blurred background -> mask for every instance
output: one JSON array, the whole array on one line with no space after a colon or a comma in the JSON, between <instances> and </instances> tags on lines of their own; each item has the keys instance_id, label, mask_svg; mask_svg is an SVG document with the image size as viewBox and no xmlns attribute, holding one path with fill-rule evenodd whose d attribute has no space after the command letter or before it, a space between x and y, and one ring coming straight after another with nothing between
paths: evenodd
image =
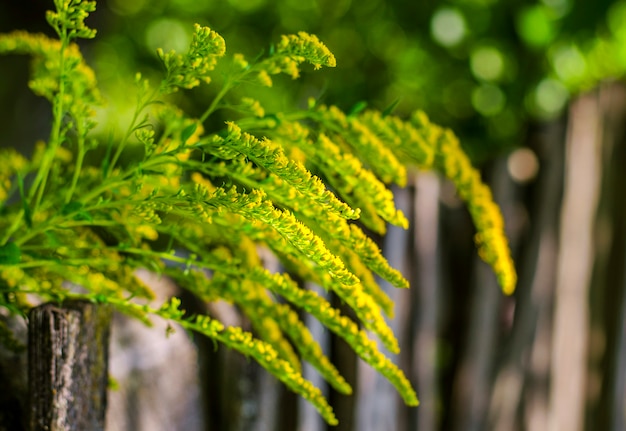
<instances>
[{"instance_id":1,"label":"blurred background","mask_svg":"<svg viewBox=\"0 0 626 431\"><path fill-rule=\"evenodd\" d=\"M84 55L95 70L108 106L99 116L101 133L116 127L136 104L124 89L137 70L149 77L161 73L155 48L186 50L194 22L210 26L225 38L228 50L254 58L285 34L303 30L318 35L337 57L337 68L304 74L299 82L277 78L272 89L246 87L246 92L259 92L267 112L305 106L310 95L347 111L365 101L372 108L382 110L397 103L394 113L403 117L420 108L436 123L454 130L491 187L504 215L519 276L518 289L512 297L503 297L490 270L476 256L471 219L451 184L429 173L413 172L408 187L397 191L398 203L412 222L409 230L394 229L379 243L392 263L413 283L409 291L388 290L397 305L393 326L401 341L402 352L395 359L415 385L422 405L406 409L390 385L357 360L347 347L311 322L311 327L357 392L350 398L333 393L311 370L306 375L324 389L341 423L336 430L477 430L626 430L626 191L626 86L626 1L522 0L459 0L420 2L369 0L103 0L87 23L99 31L96 40L81 42ZM326 426L309 406L274 381L257 364L202 339L192 339L181 331L166 340L164 333L117 316L109 370L120 388L110 393L109 430L326 430ZM47 138L50 116L47 104L27 91L28 58L0 56L0 146L16 146L27 154L36 140ZM20 29L51 34L43 15L53 2L38 0L1 0L0 32ZM204 111L218 85L208 85L195 92L176 95L190 116ZM219 303L210 310L225 320L246 326L234 309ZM163 296L177 291L175 286L162 285Z\"/></svg>"}]
</instances>

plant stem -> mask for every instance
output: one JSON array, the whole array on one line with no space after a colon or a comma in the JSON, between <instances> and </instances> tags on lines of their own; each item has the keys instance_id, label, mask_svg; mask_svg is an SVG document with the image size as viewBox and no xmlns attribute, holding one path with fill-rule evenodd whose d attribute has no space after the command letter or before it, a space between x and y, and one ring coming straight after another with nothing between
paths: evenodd
<instances>
[{"instance_id":1,"label":"plant stem","mask_svg":"<svg viewBox=\"0 0 626 431\"><path fill-rule=\"evenodd\" d=\"M71 217L76 213L69 213L61 216L54 216L20 236L20 238L15 241L16 245L20 245L24 244L32 238L49 230L53 229L57 230L83 226L119 226L118 222L107 220L72 220ZM144 201L142 200L122 200L100 204L96 204L90 207L84 207L80 210L87 212L95 210L100 210L110 208L114 208L126 205L135 205Z\"/></svg>"},{"instance_id":2,"label":"plant stem","mask_svg":"<svg viewBox=\"0 0 626 431\"><path fill-rule=\"evenodd\" d=\"M34 195L36 195L34 202L31 208L33 215L36 213L44 193L48 179L49 173L55 158L57 149L62 143L62 139L61 128L64 115L65 79L66 79L65 60L65 51L68 45L69 39L67 35L67 29L63 26L61 33L61 42L59 64L59 88L53 103L53 123L50 135L49 145L43 157L42 163L29 194L29 200L32 200Z\"/></svg>"},{"instance_id":3,"label":"plant stem","mask_svg":"<svg viewBox=\"0 0 626 431\"><path fill-rule=\"evenodd\" d=\"M138 98L138 103L128 128L124 136L117 147L116 151L109 164L109 172L113 170L123 151L131 135L137 128L136 122L140 115L147 106L154 102L159 93L159 88L157 88L147 97L143 100L144 92L146 90L141 89Z\"/></svg>"},{"instance_id":4,"label":"plant stem","mask_svg":"<svg viewBox=\"0 0 626 431\"><path fill-rule=\"evenodd\" d=\"M210 105L207 109L202 115L199 120L202 124L217 108L219 103L233 86L235 81L229 78L228 77L226 81L220 91L213 100Z\"/></svg>"},{"instance_id":5,"label":"plant stem","mask_svg":"<svg viewBox=\"0 0 626 431\"><path fill-rule=\"evenodd\" d=\"M24 211L22 208L17 214L13 222L10 227L6 230L1 240L0 241L0 245L4 246L4 245L8 243L9 240L13 234L19 227L21 222L24 215Z\"/></svg>"},{"instance_id":6,"label":"plant stem","mask_svg":"<svg viewBox=\"0 0 626 431\"><path fill-rule=\"evenodd\" d=\"M67 192L65 202L66 204L70 202L75 191L82 168L84 157L86 152L85 145L85 132L79 123L77 126L78 137L77 141L78 153L76 159L75 169L73 175L71 184Z\"/></svg>"}]
</instances>

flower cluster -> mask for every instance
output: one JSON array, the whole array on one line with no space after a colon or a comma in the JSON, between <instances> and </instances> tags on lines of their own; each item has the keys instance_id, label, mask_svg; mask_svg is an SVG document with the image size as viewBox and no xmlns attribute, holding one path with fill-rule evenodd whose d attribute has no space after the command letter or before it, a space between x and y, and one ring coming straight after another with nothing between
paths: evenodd
<instances>
[{"instance_id":1,"label":"flower cluster","mask_svg":"<svg viewBox=\"0 0 626 431\"><path fill-rule=\"evenodd\" d=\"M408 122L392 115L384 115L376 111L367 110L350 117L335 107L313 106L307 117L318 122L319 129L317 142L311 142L308 148L303 147L309 154L313 162L318 166L347 202L357 202L362 211L362 221L369 227L380 232L385 232L382 220L404 226L403 217L398 217L383 185L392 182L403 184L405 180L403 171L394 178L386 173L385 169L402 159L406 165L413 164L422 169L433 169L443 174L454 183L460 196L467 204L477 232L475 237L480 257L492 267L505 294L513 294L517 277L504 229L504 222L498 206L494 203L490 190L481 180L480 175L461 148L458 140L452 132L431 123L426 115L420 111L414 113ZM377 159L370 157L368 166L372 171L363 169L352 155L342 154L332 142L336 140L354 145L353 153L377 154ZM364 205L354 198L357 194L343 176L343 172L357 176L361 193L367 193ZM316 158L311 147L320 149L334 157ZM376 203L375 207L368 207L367 203ZM338 180L333 177L343 178L343 183ZM376 159L380 166L377 170Z\"/></svg>"},{"instance_id":2,"label":"flower cluster","mask_svg":"<svg viewBox=\"0 0 626 431\"><path fill-rule=\"evenodd\" d=\"M440 137L437 148L439 169L454 182L461 198L466 201L477 231L475 238L480 257L493 268L504 294L512 294L515 288L517 277L510 254L508 243L504 231L504 223L500 210L493 200L490 189L481 181L479 173L472 167L466 155L461 151L457 138L449 131L445 131Z\"/></svg>"},{"instance_id":3,"label":"flower cluster","mask_svg":"<svg viewBox=\"0 0 626 431\"><path fill-rule=\"evenodd\" d=\"M287 35L283 35L280 42L270 52L270 56L255 66L254 70L257 74L257 82L270 88L273 84L270 75L284 73L295 79L300 76L300 65L305 62L312 64L316 70L323 66L330 67L336 67L336 59L332 53L316 36L303 32L297 34ZM247 67L247 63L241 55L237 60L241 67Z\"/></svg>"},{"instance_id":4,"label":"flower cluster","mask_svg":"<svg viewBox=\"0 0 626 431\"><path fill-rule=\"evenodd\" d=\"M76 44L70 44L63 50L63 67L67 69L62 74L60 69L61 63L59 55L61 44L58 40L51 39L41 34L32 34L21 31L15 31L5 35L0 34L0 54L20 54L33 56L33 69L29 87L37 94L51 101L59 90L60 78L63 74L66 94L65 105L70 106L77 103L83 108L87 107L88 115L93 115L93 105L100 105L101 98L98 90L94 72L85 62Z\"/></svg>"},{"instance_id":5,"label":"flower cluster","mask_svg":"<svg viewBox=\"0 0 626 431\"><path fill-rule=\"evenodd\" d=\"M174 91L178 88L190 89L196 87L202 82L209 83L211 79L210 72L215 68L218 58L223 56L226 51L224 39L216 32L207 27L196 24L194 27L194 31L191 45L188 52L184 56L173 51L166 53L161 49L156 52L165 66L167 73L166 79L162 82L161 92L166 93Z\"/></svg>"},{"instance_id":6,"label":"flower cluster","mask_svg":"<svg viewBox=\"0 0 626 431\"><path fill-rule=\"evenodd\" d=\"M96 2L84 0L54 0L56 11L47 11L46 18L49 24L54 28L58 36L63 40L65 36L69 39L78 38L85 38L89 39L94 38L96 34L96 30L88 28L84 22L88 15L96 9Z\"/></svg>"},{"instance_id":7,"label":"flower cluster","mask_svg":"<svg viewBox=\"0 0 626 431\"><path fill-rule=\"evenodd\" d=\"M18 173L24 170L27 164L26 160L23 156L13 149L9 148L0 149L0 204L8 198L12 191L12 178Z\"/></svg>"}]
</instances>

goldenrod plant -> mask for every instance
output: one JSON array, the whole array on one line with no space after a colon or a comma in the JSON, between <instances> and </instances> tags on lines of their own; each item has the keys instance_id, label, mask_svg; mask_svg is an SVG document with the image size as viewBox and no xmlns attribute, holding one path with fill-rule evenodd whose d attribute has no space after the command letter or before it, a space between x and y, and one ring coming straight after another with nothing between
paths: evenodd
<instances>
[{"instance_id":1,"label":"goldenrod plant","mask_svg":"<svg viewBox=\"0 0 626 431\"><path fill-rule=\"evenodd\" d=\"M301 376L301 361L309 361L337 391L350 395L351 388L326 356L298 315L297 309L311 314L350 345L357 354L391 382L408 405L418 405L418 398L403 372L380 351L373 334L390 352L399 352L399 343L384 318L393 316L393 304L376 282L376 275L399 288L408 288L408 281L389 264L364 228L383 234L388 223L407 228L408 220L395 206L390 184L406 185L408 168L438 171L453 181L469 208L477 229L476 239L480 256L492 266L506 295L513 293L516 277L498 207L451 132L433 124L421 111L404 121L388 112L355 109L349 114L311 99L307 108L275 113L265 113L262 100L233 95L232 88L244 95L246 86L269 85L281 73L297 79L307 62L316 69L335 66L335 57L316 36L302 32L282 37L265 55L250 61L240 54L227 55L225 40L214 30L196 24L188 53L158 51L165 72L160 82L151 82L138 74L129 82L129 91L137 95L136 109L124 134L105 139L94 131L97 109L106 109L93 72L82 56L75 39L96 36L85 23L96 2L77 0L54 0L55 10L46 16L59 39L18 31L0 36L0 53L33 56L30 89L50 102L53 116L48 141L38 143L30 159L13 149L0 149L0 306L14 314L27 315L32 300L62 302L68 299L82 299L110 305L149 324L155 315L197 332L255 359L279 380L312 403L329 424L338 423L330 406L317 388ZM140 267L168 277L206 302L224 300L236 305L252 322L253 333L229 326L208 315L190 316L183 311L177 298L156 305L151 289L135 275ZM174 92L208 85L219 61L229 70L203 114L193 119L171 101ZM304 287L302 281L311 281L334 293L355 312L357 321L342 314L323 297ZM260 254L272 251L284 266L284 272L269 272ZM226 109L232 110L232 118L214 130L208 130L213 113ZM15 345L8 329L0 326L3 342Z\"/></svg>"}]
</instances>

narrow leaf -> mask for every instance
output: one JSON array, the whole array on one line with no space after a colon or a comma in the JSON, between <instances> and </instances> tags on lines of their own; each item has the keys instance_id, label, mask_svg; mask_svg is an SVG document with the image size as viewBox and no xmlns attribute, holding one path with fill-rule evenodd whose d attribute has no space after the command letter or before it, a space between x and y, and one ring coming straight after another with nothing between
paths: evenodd
<instances>
[{"instance_id":1,"label":"narrow leaf","mask_svg":"<svg viewBox=\"0 0 626 431\"><path fill-rule=\"evenodd\" d=\"M32 213L27 201L25 192L24 191L24 186L22 174L18 174L17 178L18 180L18 186L22 203L24 214L25 220L29 228L33 227L32 226Z\"/></svg>"},{"instance_id":2,"label":"narrow leaf","mask_svg":"<svg viewBox=\"0 0 626 431\"><path fill-rule=\"evenodd\" d=\"M181 140L184 145L190 137L194 134L197 128L197 123L194 122L194 123L188 126L182 130L181 135Z\"/></svg>"},{"instance_id":3,"label":"narrow leaf","mask_svg":"<svg viewBox=\"0 0 626 431\"><path fill-rule=\"evenodd\" d=\"M382 111L382 117L384 118L391 114L393 112L400 102L400 100L399 98L394 101L386 108Z\"/></svg>"},{"instance_id":4,"label":"narrow leaf","mask_svg":"<svg viewBox=\"0 0 626 431\"><path fill-rule=\"evenodd\" d=\"M84 207L83 203L75 201L73 201L64 205L61 211L61 214L64 215L74 214L73 220L80 220L93 221L93 219L89 213L81 209Z\"/></svg>"},{"instance_id":5,"label":"narrow leaf","mask_svg":"<svg viewBox=\"0 0 626 431\"><path fill-rule=\"evenodd\" d=\"M364 110L367 106L367 102L363 101L359 101L354 105L353 106L348 113L347 116L355 116Z\"/></svg>"}]
</instances>

